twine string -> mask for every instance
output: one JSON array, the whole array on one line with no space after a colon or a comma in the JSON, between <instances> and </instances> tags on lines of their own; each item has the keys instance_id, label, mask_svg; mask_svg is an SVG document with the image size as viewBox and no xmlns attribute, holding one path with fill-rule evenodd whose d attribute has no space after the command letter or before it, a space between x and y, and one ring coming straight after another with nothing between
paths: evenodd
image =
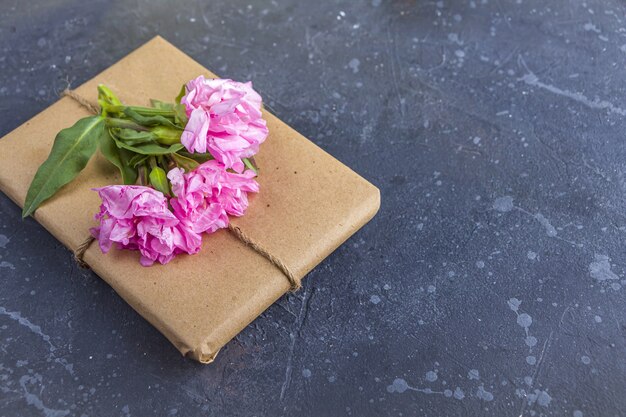
<instances>
[{"instance_id":1,"label":"twine string","mask_svg":"<svg viewBox=\"0 0 626 417\"><path fill-rule=\"evenodd\" d=\"M85 262L83 258L86 251L95 239L93 236L90 236L82 242L76 249L73 254L74 254L74 258L78 265L82 268L89 269L89 265Z\"/></svg>"},{"instance_id":2,"label":"twine string","mask_svg":"<svg viewBox=\"0 0 626 417\"><path fill-rule=\"evenodd\" d=\"M282 261L260 245L242 231L239 227L229 223L228 230L235 235L238 239L256 252L264 257L284 274L289 281L291 291L295 291L299 289L301 285L299 281Z\"/></svg>"},{"instance_id":3,"label":"twine string","mask_svg":"<svg viewBox=\"0 0 626 417\"><path fill-rule=\"evenodd\" d=\"M79 104L94 114L100 114L100 109L98 105L95 105L89 101L85 99L74 91L67 88L60 95L64 97L69 97L76 101Z\"/></svg>"},{"instance_id":4,"label":"twine string","mask_svg":"<svg viewBox=\"0 0 626 417\"><path fill-rule=\"evenodd\" d=\"M239 227L229 223L228 230L243 243L262 256L283 273L290 283L290 291L297 291L301 286L300 280L293 274L287 265L271 253L265 248L242 231ZM61 97L69 97L93 114L98 114L100 111L99 106L95 105L78 94L74 91L68 88L63 91ZM89 266L84 260L84 254L90 246L96 239L91 235L78 246L74 252L74 258L78 265L83 268L89 268Z\"/></svg>"}]
</instances>

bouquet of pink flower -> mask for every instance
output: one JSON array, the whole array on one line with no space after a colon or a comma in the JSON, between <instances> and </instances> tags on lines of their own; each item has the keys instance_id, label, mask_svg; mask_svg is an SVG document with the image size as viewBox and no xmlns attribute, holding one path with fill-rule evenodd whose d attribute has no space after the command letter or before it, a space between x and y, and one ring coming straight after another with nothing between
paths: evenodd
<instances>
[{"instance_id":1,"label":"bouquet of pink flower","mask_svg":"<svg viewBox=\"0 0 626 417\"><path fill-rule=\"evenodd\" d=\"M39 205L76 177L98 149L120 172L124 185L111 185L96 189L102 201L99 211L95 217L101 225L91 230L104 253L108 252L113 244L122 249L138 250L141 254L141 264L148 267L156 261L165 264L179 253L195 254L201 249L202 233L211 233L229 225L229 215L242 216L248 206L247 193L260 191L256 178L258 171L253 158L269 133L261 112L262 100L249 83L241 83L225 79L207 79L201 76L184 85L174 104L151 99L151 107L125 106L105 85L98 86L100 114L81 119L73 126L58 133L48 159L39 168L28 190L22 216L31 215Z\"/></svg>"}]
</instances>

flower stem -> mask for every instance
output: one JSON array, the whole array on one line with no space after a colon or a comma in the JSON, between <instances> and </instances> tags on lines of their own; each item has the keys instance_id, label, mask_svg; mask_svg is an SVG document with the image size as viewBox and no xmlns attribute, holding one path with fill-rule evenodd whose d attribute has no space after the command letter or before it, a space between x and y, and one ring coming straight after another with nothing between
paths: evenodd
<instances>
[{"instance_id":1,"label":"flower stem","mask_svg":"<svg viewBox=\"0 0 626 417\"><path fill-rule=\"evenodd\" d=\"M251 160L253 158L243 158L244 165L248 168L252 170L258 175L258 170Z\"/></svg>"},{"instance_id":2,"label":"flower stem","mask_svg":"<svg viewBox=\"0 0 626 417\"><path fill-rule=\"evenodd\" d=\"M145 186L149 185L148 184L148 176L147 167L144 162L144 164L141 164L138 168L138 177L140 185Z\"/></svg>"},{"instance_id":3,"label":"flower stem","mask_svg":"<svg viewBox=\"0 0 626 417\"><path fill-rule=\"evenodd\" d=\"M164 109L149 107L135 106L111 105L107 106L107 111L110 113L123 113L125 108L127 108L144 116L151 116L156 115L169 116L174 117L176 113L172 110Z\"/></svg>"}]
</instances>

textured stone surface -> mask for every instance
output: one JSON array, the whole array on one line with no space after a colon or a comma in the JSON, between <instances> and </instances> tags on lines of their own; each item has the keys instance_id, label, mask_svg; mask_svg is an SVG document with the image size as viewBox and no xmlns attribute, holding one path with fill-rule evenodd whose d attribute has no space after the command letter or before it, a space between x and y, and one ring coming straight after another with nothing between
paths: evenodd
<instances>
[{"instance_id":1,"label":"textured stone surface","mask_svg":"<svg viewBox=\"0 0 626 417\"><path fill-rule=\"evenodd\" d=\"M216 73L240 80L251 79L277 115L381 188L383 207L374 220L309 275L301 292L281 299L225 347L214 364L206 367L181 358L171 345L92 273L78 269L67 250L31 219L22 222L19 209L3 195L0 204L0 416L283 415L372 415L615 416L626 410L626 314L625 121L626 7L617 0L563 1L530 0L307 2L292 0L244 2L57 1L0 3L0 134L4 135L55 101L67 84L76 86L159 33Z\"/></svg>"}]
</instances>

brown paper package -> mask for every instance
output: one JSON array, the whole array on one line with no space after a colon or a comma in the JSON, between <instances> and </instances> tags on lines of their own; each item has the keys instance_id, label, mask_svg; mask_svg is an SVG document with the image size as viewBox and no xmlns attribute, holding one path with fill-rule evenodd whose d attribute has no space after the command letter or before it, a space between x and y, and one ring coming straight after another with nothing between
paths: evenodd
<instances>
[{"instance_id":1,"label":"brown paper package","mask_svg":"<svg viewBox=\"0 0 626 417\"><path fill-rule=\"evenodd\" d=\"M225 229L204 237L202 250L194 256L181 255L165 266L141 267L138 252L114 250L103 255L96 242L85 252L84 261L140 314L163 333L181 353L204 363L212 362L221 347L230 340L289 289L289 282L280 270ZM253 196L245 217L230 219L234 224L285 264L300 279L373 217L379 208L380 198L378 189L267 111L264 115L271 133L255 159L261 169L259 179L261 192ZM104 83L127 104L145 105L152 98L171 102L184 82L200 75L216 76L160 37L156 37L74 91L95 104L97 96L97 84ZM21 207L34 173L48 156L56 133L90 113L69 97L65 97L0 140L0 189ZM97 225L93 217L101 202L92 188L121 182L116 169L97 153L82 173L36 211L34 218L72 251L89 235L89 228Z\"/></svg>"}]
</instances>

